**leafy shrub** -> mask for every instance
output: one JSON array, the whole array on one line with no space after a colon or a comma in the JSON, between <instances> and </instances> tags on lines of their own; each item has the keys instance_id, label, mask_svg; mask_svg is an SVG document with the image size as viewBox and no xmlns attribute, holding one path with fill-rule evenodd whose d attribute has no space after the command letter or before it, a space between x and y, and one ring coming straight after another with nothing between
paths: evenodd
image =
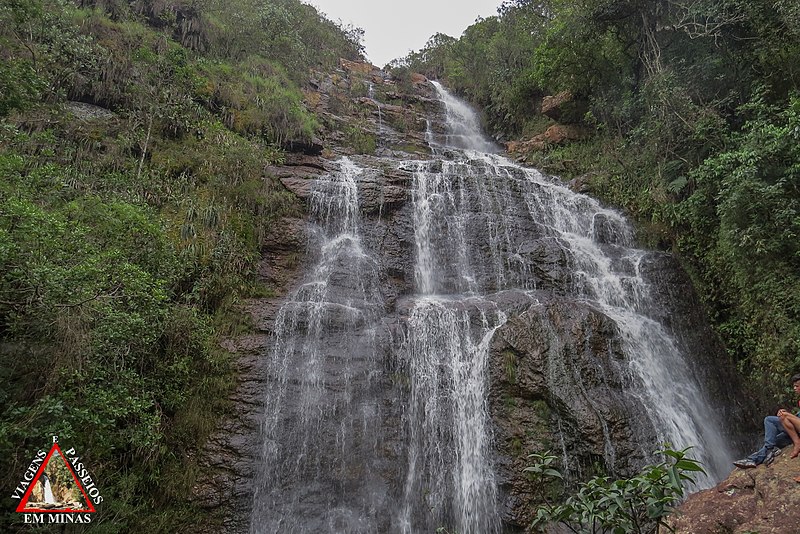
<instances>
[{"instance_id":1,"label":"leafy shrub","mask_svg":"<svg viewBox=\"0 0 800 534\"><path fill-rule=\"evenodd\" d=\"M561 504L556 505L548 504L540 507L531 528L542 529L548 525L557 523L576 533L612 533L616 534L639 533L657 533L663 529L671 530L664 520L674 505L683 497L686 483L695 483L692 474L704 471L698 462L686 456L687 449L677 451L667 448L659 453L666 457L663 462L645 467L637 476L627 479L612 480L608 477L595 477L579 485L578 490ZM535 462L524 470L537 485L543 485L554 479L561 479L561 474L552 467L556 456L547 453L528 456Z\"/></svg>"},{"instance_id":2,"label":"leafy shrub","mask_svg":"<svg viewBox=\"0 0 800 534\"><path fill-rule=\"evenodd\" d=\"M800 326L800 248L797 237L800 233L800 198L796 185L800 170L800 97L792 96L785 106L771 106L760 98L742 108L742 112L752 116L740 132L732 135L727 149L707 159L690 174L692 193L679 206L677 224L687 232L679 242L681 248L694 259L709 302L719 314L720 327L729 341L729 349L743 362L743 366L766 384L780 383L800 365L798 358ZM713 291L711 285L721 288Z\"/></svg>"}]
</instances>

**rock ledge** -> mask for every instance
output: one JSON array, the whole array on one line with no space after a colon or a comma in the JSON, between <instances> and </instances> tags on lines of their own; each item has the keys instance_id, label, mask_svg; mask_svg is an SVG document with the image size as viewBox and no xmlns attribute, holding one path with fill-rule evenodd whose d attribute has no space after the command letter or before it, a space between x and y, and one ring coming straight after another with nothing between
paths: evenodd
<instances>
[{"instance_id":1,"label":"rock ledge","mask_svg":"<svg viewBox=\"0 0 800 534\"><path fill-rule=\"evenodd\" d=\"M744 470L736 468L728 478L714 488L693 494L676 511L670 523L676 534L740 534L756 532L760 534L786 534L800 532L800 485L793 479L800 475L800 459L790 459L791 447L786 447L771 465Z\"/></svg>"}]
</instances>

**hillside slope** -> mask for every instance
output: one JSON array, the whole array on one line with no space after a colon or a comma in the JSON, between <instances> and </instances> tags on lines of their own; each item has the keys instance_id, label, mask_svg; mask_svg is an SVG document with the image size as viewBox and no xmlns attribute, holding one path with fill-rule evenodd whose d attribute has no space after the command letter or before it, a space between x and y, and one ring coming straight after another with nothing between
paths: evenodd
<instances>
[{"instance_id":1,"label":"hillside slope","mask_svg":"<svg viewBox=\"0 0 800 534\"><path fill-rule=\"evenodd\" d=\"M80 450L105 499L94 521L103 532L186 531L209 517L189 499L199 471L196 452L232 405L228 397L236 384L237 366L220 340L252 328L238 305L246 297L272 294L276 289L257 281L261 251L279 218L297 211L297 201L267 169L297 151L316 150L324 121L306 107L302 90L310 87L313 71L338 68L340 58L361 59L360 30L333 24L311 7L294 0L214 2L68 2L57 0L17 0L0 5L0 486L14 488L36 452L58 435L60 444ZM7 530L19 518L2 513L0 530ZM3 510L13 510L18 501L3 497Z\"/></svg>"}]
</instances>

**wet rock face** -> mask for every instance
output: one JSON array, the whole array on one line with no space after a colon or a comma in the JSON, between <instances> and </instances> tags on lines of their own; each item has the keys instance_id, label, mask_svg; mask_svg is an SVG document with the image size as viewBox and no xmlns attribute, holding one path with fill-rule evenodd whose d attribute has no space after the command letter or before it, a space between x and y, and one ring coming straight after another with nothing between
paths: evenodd
<instances>
[{"instance_id":1,"label":"wet rock face","mask_svg":"<svg viewBox=\"0 0 800 534\"><path fill-rule=\"evenodd\" d=\"M570 485L596 474L632 476L659 446L642 404L624 391L629 381L620 332L615 322L599 308L573 296L576 282L566 244L524 214L521 186L512 172L508 180L483 183L479 188L485 196L455 195L469 207L460 220L471 249L469 258L476 285L491 296L487 302L508 314L507 323L496 331L490 349L489 403L494 431L495 469L499 482L503 522L509 530L525 528L534 517L537 493L524 475L528 454L550 450L562 459L561 469ZM391 163L373 156L350 156L363 170L356 181L362 246L375 259L378 278L374 305L384 310L378 325L354 324L350 327L374 330L380 358L391 361L390 347L404 334L413 305L416 254L413 195L415 165L423 165L428 172L441 175L445 182L459 179L460 174L443 161ZM257 437L264 408L258 392L270 387L263 355L272 347L275 318L284 299L280 297L255 301L248 307L261 336L254 343L232 346L243 361L239 388L233 399L236 415L228 419L206 448L209 477L197 486L198 503L212 510L222 510L232 501L237 509L228 513L225 525L235 532L246 531L252 506L253 474L262 452ZM392 379L364 382L364 388L383 413L381 460L374 465L381 473L369 479L380 508L401 497L403 464L401 435L404 388L401 375L396 384ZM674 330L692 332L683 342L696 345L708 331L695 327L703 322L686 277L669 255L648 254L641 267L655 288L652 314L659 315L661 309L676 310L660 318ZM313 265L316 253L307 219L285 219L267 239L261 273L264 282L284 296L304 278L299 267ZM272 170L310 211L312 198L326 174L336 170L338 164L321 158L302 158ZM435 219L433 255L446 277L439 282L454 293L463 289L455 264L444 219ZM487 231L486 199L496 199L504 218L504 242L492 238ZM355 281L344 267L330 277L330 297L346 301ZM616 238L614 225L599 214L593 223L597 241L609 248ZM500 280L491 254L499 248L514 251L515 264L505 266L505 280ZM338 355L353 351L335 344L333 337L326 356L334 369ZM330 312L327 320L340 332L349 319ZM365 474L347 471L342 479L355 488ZM706 340L708 362L719 358L718 347ZM708 380L722 394L718 372L708 372ZM505 291L504 285L527 284L528 291Z\"/></svg>"},{"instance_id":2,"label":"wet rock face","mask_svg":"<svg viewBox=\"0 0 800 534\"><path fill-rule=\"evenodd\" d=\"M495 469L500 490L502 520L509 531L525 528L534 517L537 493L523 473L531 453L550 450L562 459L560 467L570 485L594 475L631 476L659 446L653 439L656 434L639 401L625 391L630 382L620 329L600 308L573 296L576 282L566 242L547 233L541 225L525 215L520 178L510 173L506 181L489 181L476 188L485 196L455 195L467 208L459 220L470 245L469 259L477 288L490 295L486 304L504 311L509 320L495 332L491 345L489 372L489 404L494 432ZM262 454L259 433L264 410L262 392L271 387L263 355L272 349L275 318L286 295L304 279L300 267L312 265L317 254L307 219L285 219L267 239L260 275L267 285L278 289L278 298L256 300L248 306L259 334L251 341L237 340L231 347L241 360L240 386L232 399L235 410L205 448L207 475L196 487L198 505L227 514L224 525L232 532L246 532L253 502L253 475ZM376 324L356 324L345 315L328 314L329 324L339 333L346 327L359 332L373 331L379 359L391 362L391 348L404 334L413 305L416 254L413 194L415 166L421 165L448 183L459 179L460 174L443 161L394 163L373 156L350 156L363 170L356 181L362 246L374 260L378 278L372 303L350 303L365 310L370 304L381 309L382 318ZM375 405L380 413L380 457L367 483L365 473L350 468L339 474L353 496L369 485L380 510L401 497L404 473L402 432L403 376L387 368L384 378L363 382L363 409ZM691 346L701 343L709 363L699 363L697 372L720 357L703 320L686 277L669 255L648 254L640 266L654 287L651 313L676 332L688 332L682 342ZM334 161L299 156L289 165L269 170L311 211L311 202L325 176L339 167ZM434 219L433 257L443 265L441 287L456 294L462 289L444 219ZM345 267L330 275L330 298L346 302L355 281ZM494 207L503 214L503 240L497 240L487 232L488 198L500 203ZM603 246L614 248L615 226L599 214L594 221L595 238ZM352 347L338 346L333 335L324 355L333 374L339 355L353 353ZM503 266L505 279L500 279L491 255L513 249L516 263ZM707 371L707 381L721 396L725 392L716 370ZM358 376L370 376L372 363L360 357L365 366ZM528 291L506 291L518 283ZM295 376L289 382L299 384L303 377ZM329 505L317 502L316 511ZM298 319L300 330L309 326ZM731 418L739 408L731 405ZM391 530L384 520L381 529Z\"/></svg>"},{"instance_id":3,"label":"wet rock face","mask_svg":"<svg viewBox=\"0 0 800 534\"><path fill-rule=\"evenodd\" d=\"M252 506L253 474L261 446L259 434L259 425L263 408L262 402L263 390L266 386L264 361L260 356L270 343L269 335L259 334L226 342L223 346L236 356L237 387L230 400L235 409L220 422L217 430L208 440L200 453L199 466L202 472L192 491L194 504L201 508L209 519L196 527L195 532L211 534L219 532L247 532L249 525L249 512Z\"/></svg>"},{"instance_id":4,"label":"wet rock face","mask_svg":"<svg viewBox=\"0 0 800 534\"><path fill-rule=\"evenodd\" d=\"M356 159L372 167L371 171L361 175L358 184L359 206L363 214L369 218L380 218L397 210L402 209L405 204L410 201L410 189L413 182L413 177L410 171L397 168L393 166L387 166L377 159L365 157Z\"/></svg>"},{"instance_id":5,"label":"wet rock face","mask_svg":"<svg viewBox=\"0 0 800 534\"><path fill-rule=\"evenodd\" d=\"M244 311L250 314L256 333L227 340L223 344L223 348L233 354L237 384L230 397L231 409L220 421L216 430L198 453L201 473L192 491L194 504L204 510L208 520L196 526L195 533L212 534L220 532L248 532L254 491L254 474L262 449L260 430L264 408L263 402L264 390L268 386L266 362L262 355L271 346L274 321L281 304L281 297L250 300L244 304ZM278 222L265 239L265 251L259 269L259 276L267 286L275 289L279 295L285 293L298 277L307 239L305 220L287 218Z\"/></svg>"},{"instance_id":6,"label":"wet rock face","mask_svg":"<svg viewBox=\"0 0 800 534\"><path fill-rule=\"evenodd\" d=\"M565 252L565 244L559 242L555 239L547 237L523 241L519 249L519 253L531 267L532 274L536 277L538 288L562 288L567 287L571 280L571 274L568 268L568 259Z\"/></svg>"},{"instance_id":7,"label":"wet rock face","mask_svg":"<svg viewBox=\"0 0 800 534\"><path fill-rule=\"evenodd\" d=\"M491 386L490 399L496 430L495 436L500 482L504 497L504 519L508 524L523 528L534 518L537 493L523 472L529 461L527 455L548 450L561 457L566 468L565 477L573 483L597 472L598 465L616 474L631 474L642 464L655 444L646 439L654 433L646 417L642 417L643 407L623 391L625 383L625 361L619 332L613 320L589 304L550 296L543 292L542 302L513 317L497 331L492 344Z\"/></svg>"},{"instance_id":8,"label":"wet rock face","mask_svg":"<svg viewBox=\"0 0 800 534\"><path fill-rule=\"evenodd\" d=\"M496 332L492 345L490 404L496 431L497 469L502 490L504 519L507 525L524 529L534 518L539 489L533 487L522 472L529 462L527 455L549 450L560 457L559 465L569 487L594 475L631 477L649 460L651 452L660 448L645 408L630 391L631 379L623 349L624 342L617 324L601 310L586 302L568 297L570 278L568 274L564 280L554 277L551 291L535 293L538 303L514 315ZM724 412L723 419L729 422L726 437L738 451L744 451L749 444L741 442L748 426L752 427L752 411L746 402L736 402L729 392L742 389L740 383L708 324L687 275L671 255L653 252L645 255L639 267L650 286L651 299L643 311L663 323L684 350L697 356L689 362L692 371L705 384L710 400ZM542 249L538 255L539 266L554 265L555 272L567 272L567 267L559 257L558 246Z\"/></svg>"}]
</instances>

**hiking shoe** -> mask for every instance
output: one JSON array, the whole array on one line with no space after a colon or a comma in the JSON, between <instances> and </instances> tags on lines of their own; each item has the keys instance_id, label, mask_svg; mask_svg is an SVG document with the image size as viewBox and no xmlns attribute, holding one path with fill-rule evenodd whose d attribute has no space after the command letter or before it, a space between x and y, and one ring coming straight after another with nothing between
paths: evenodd
<instances>
[{"instance_id":1,"label":"hiking shoe","mask_svg":"<svg viewBox=\"0 0 800 534\"><path fill-rule=\"evenodd\" d=\"M752 460L748 458L739 460L733 462L733 465L739 468L743 469L754 468L758 465Z\"/></svg>"},{"instance_id":2,"label":"hiking shoe","mask_svg":"<svg viewBox=\"0 0 800 534\"><path fill-rule=\"evenodd\" d=\"M774 461L776 457L780 455L783 449L775 447L768 451L763 463L768 466Z\"/></svg>"}]
</instances>

